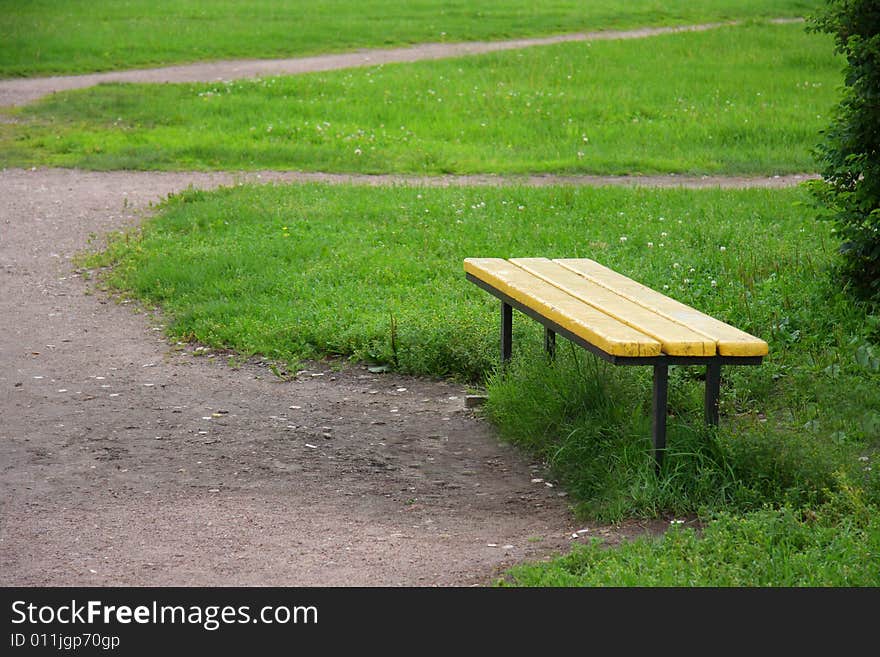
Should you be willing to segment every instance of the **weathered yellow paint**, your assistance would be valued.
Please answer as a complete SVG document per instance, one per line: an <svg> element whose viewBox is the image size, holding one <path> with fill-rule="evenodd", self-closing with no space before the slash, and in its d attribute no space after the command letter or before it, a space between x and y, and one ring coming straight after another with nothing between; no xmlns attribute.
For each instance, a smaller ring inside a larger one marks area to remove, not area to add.
<svg viewBox="0 0 880 657"><path fill-rule="evenodd" d="M464 261L465 271L485 282L522 304L538 312L562 327L612 355L619 356L656 356L661 354L661 346L658 341L624 324L618 320L582 302L569 294L506 260L498 258L469 258Z"/></svg>
<svg viewBox="0 0 880 657"><path fill-rule="evenodd" d="M716 342L718 354L724 356L765 356L768 352L767 342L679 302L589 259L556 259L555 262L580 276L656 313L710 338Z"/></svg>
<svg viewBox="0 0 880 657"><path fill-rule="evenodd" d="M639 331L654 338L661 343L663 353L678 356L714 356L716 352L716 342L705 335L692 330L620 295L608 288L593 282L553 261L545 258L515 258L510 262L602 312Z"/></svg>

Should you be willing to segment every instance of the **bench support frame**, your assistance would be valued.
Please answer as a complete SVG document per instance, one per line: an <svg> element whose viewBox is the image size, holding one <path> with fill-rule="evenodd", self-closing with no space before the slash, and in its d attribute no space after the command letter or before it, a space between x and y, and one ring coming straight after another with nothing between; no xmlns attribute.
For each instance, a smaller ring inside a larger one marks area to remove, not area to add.
<svg viewBox="0 0 880 657"><path fill-rule="evenodd" d="M654 365L653 372L652 419L652 430L653 452L657 471L659 472L666 447L667 406L668 396L668 373L669 369L667 365Z"/></svg>
<svg viewBox="0 0 880 657"><path fill-rule="evenodd" d="M512 310L515 308L544 326L544 347L551 359L555 356L557 334L562 336L612 364L634 366L653 366L652 425L653 455L658 473L661 467L666 445L666 427L668 411L668 369L670 365L706 366L705 387L705 423L710 426L717 426L719 422L719 407L721 372L722 365L761 365L763 356L738 357L734 356L671 356L665 355L645 357L617 356L608 353L584 339L576 335L544 316L470 273L466 273L467 279L501 300L501 359L504 364L512 357Z"/></svg>

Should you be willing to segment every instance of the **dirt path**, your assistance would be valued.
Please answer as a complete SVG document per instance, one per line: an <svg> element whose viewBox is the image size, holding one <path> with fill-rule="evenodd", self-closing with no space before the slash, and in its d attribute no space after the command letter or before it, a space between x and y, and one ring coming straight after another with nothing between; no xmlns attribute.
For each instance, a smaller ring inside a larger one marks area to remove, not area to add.
<svg viewBox="0 0 880 657"><path fill-rule="evenodd" d="M491 427L464 408L464 388L444 382L370 373L356 366L339 372L315 368L282 382L257 362L233 370L221 356L166 343L154 319L92 293L70 260L94 236L135 224L149 204L190 185L207 188L231 181L225 174L97 173L64 170L0 171L0 348L4 367L0 371L0 580L6 585L453 585L487 583L508 564L567 550L576 526L558 489L531 480L544 477L539 467L499 442ZM612 541L650 528L635 526L593 528L591 532Z"/></svg>
<svg viewBox="0 0 880 657"><path fill-rule="evenodd" d="M389 49L368 49L347 53L274 60L240 60L199 63L158 68L110 72L82 75L0 80L0 107L22 105L59 91L88 87L107 82L161 83L166 82L206 82L278 75L289 75L400 62L409 62L472 55L573 41L610 40L642 38L671 33L702 31L738 24L734 21L684 26L660 27L621 31L605 31L559 35L548 37L489 42L434 43ZM773 23L802 22L802 19L773 19Z"/></svg>

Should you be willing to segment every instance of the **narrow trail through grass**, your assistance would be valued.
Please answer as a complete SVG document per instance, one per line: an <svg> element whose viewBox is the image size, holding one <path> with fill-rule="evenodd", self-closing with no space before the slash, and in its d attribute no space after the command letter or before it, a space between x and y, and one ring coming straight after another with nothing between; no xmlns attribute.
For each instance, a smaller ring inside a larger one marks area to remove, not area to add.
<svg viewBox="0 0 880 657"><path fill-rule="evenodd" d="M411 187L537 187L560 186L583 187L626 187L702 189L748 189L755 188L778 189L795 187L818 176L811 174L800 174L769 176L723 176L645 175L515 175L508 176L485 174L424 176L396 174L349 174L318 172L264 170L255 172L215 171L170 172L156 171L126 171L124 175L160 178L185 175L193 188L208 190L221 186L269 183L318 183L380 187L406 186ZM111 179L120 172L108 171L89 171L72 169L82 175L101 176ZM47 166L41 169L47 171L56 170Z"/></svg>
<svg viewBox="0 0 880 657"><path fill-rule="evenodd" d="M429 43L412 46L386 49L363 49L355 52L282 59L260 60L256 59L209 62L164 67L89 74L0 80L0 107L24 105L56 92L90 87L107 82L163 83L225 81L275 75L294 75L306 73L464 56L577 41L636 39L681 32L696 32L740 24L742 20L694 25L666 27L654 27L617 31L584 32L546 37L507 40L452 43ZM802 19L778 18L766 22L775 23L802 22Z"/></svg>

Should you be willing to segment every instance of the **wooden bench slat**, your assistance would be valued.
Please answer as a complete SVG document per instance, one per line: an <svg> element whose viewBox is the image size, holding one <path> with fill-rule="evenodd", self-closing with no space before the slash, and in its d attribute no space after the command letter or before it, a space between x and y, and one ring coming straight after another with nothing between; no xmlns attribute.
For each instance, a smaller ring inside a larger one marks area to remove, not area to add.
<svg viewBox="0 0 880 657"><path fill-rule="evenodd" d="M622 275L592 260L586 259L556 259L555 262L579 275L612 291L644 307L710 338L716 342L719 356L764 356L768 354L768 344L762 340L715 318L705 314Z"/></svg>
<svg viewBox="0 0 880 657"><path fill-rule="evenodd" d="M664 354L679 356L713 356L717 353L715 340L653 311L564 267L560 264L546 258L514 258L509 261L567 293L644 334L648 335L660 342Z"/></svg>
<svg viewBox="0 0 880 657"><path fill-rule="evenodd" d="M661 355L661 346L658 341L589 306L555 286L529 273L506 260L498 258L467 258L464 262L465 271L522 304L536 311L567 330L614 356L648 357Z"/></svg>

